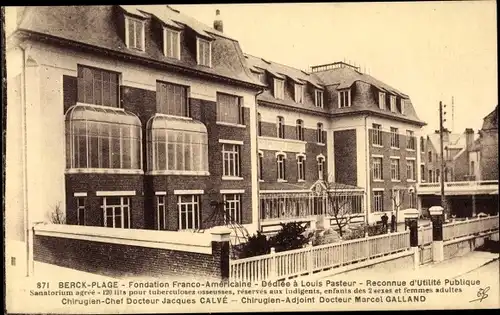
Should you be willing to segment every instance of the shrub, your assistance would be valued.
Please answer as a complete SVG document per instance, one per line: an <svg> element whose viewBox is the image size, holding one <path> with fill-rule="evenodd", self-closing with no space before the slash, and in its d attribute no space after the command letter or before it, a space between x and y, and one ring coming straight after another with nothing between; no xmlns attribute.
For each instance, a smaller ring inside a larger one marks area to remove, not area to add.
<svg viewBox="0 0 500 315"><path fill-rule="evenodd" d="M257 233L248 238L247 242L236 248L235 247L235 251L239 259L261 255L268 254L270 251L270 244L266 236L259 231Z"/></svg>
<svg viewBox="0 0 500 315"><path fill-rule="evenodd" d="M274 247L276 252L278 252L296 249L303 248L309 241L312 238L313 234L308 232L308 227L296 222L291 222L285 224L281 223L282 229L274 236L270 239L271 247Z"/></svg>
<svg viewBox="0 0 500 315"><path fill-rule="evenodd" d="M315 246L334 243L340 241L340 238L338 232L334 231L331 227L330 229L326 230L323 232L316 232L313 239L313 246Z"/></svg>

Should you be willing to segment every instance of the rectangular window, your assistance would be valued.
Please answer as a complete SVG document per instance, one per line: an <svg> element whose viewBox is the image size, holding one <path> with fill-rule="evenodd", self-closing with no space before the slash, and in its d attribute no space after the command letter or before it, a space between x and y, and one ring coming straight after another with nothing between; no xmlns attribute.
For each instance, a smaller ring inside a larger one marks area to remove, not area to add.
<svg viewBox="0 0 500 315"><path fill-rule="evenodd" d="M225 122L235 124L242 124L242 111L241 102L242 98L238 96L220 93L217 93L217 121L221 122Z"/></svg>
<svg viewBox="0 0 500 315"><path fill-rule="evenodd" d="M260 113L258 113L257 116L258 124L257 128L258 136L261 136L262 134L262 118Z"/></svg>
<svg viewBox="0 0 500 315"><path fill-rule="evenodd" d="M373 208L375 213L376 212L379 212L384 211L383 192L384 191L373 191L374 204Z"/></svg>
<svg viewBox="0 0 500 315"><path fill-rule="evenodd" d="M425 152L424 148L425 150L424 145L424 138L422 137L420 137L420 152L424 153Z"/></svg>
<svg viewBox="0 0 500 315"><path fill-rule="evenodd" d="M428 151L428 162L432 162L432 152L430 151Z"/></svg>
<svg viewBox="0 0 500 315"><path fill-rule="evenodd" d="M393 189L391 193L392 205L392 210L395 211L400 209L401 203L401 191L396 189Z"/></svg>
<svg viewBox="0 0 500 315"><path fill-rule="evenodd" d="M297 140L299 140L303 141L304 139L304 128L303 121L301 120L297 120L296 125L296 132Z"/></svg>
<svg viewBox="0 0 500 315"><path fill-rule="evenodd" d="M294 92L295 98L295 102L298 103L303 103L304 101L304 86L300 84L295 84L295 94Z"/></svg>
<svg viewBox="0 0 500 315"><path fill-rule="evenodd" d="M436 182L440 182L440 171L438 168L435 172L435 180Z"/></svg>
<svg viewBox="0 0 500 315"><path fill-rule="evenodd" d="M401 114L404 114L405 112L405 101L402 97L400 100L400 110Z"/></svg>
<svg viewBox="0 0 500 315"><path fill-rule="evenodd" d="M390 95L390 108L391 112L396 112L396 96L392 95Z"/></svg>
<svg viewBox="0 0 500 315"><path fill-rule="evenodd" d="M274 97L277 99L284 99L284 80L279 79L275 78L274 81Z"/></svg>
<svg viewBox="0 0 500 315"><path fill-rule="evenodd" d="M185 230L200 229L200 195L179 195L178 199L179 223L179 230Z"/></svg>
<svg viewBox="0 0 500 315"><path fill-rule="evenodd" d="M259 152L258 159L258 179L261 180L263 179L263 153L261 152Z"/></svg>
<svg viewBox="0 0 500 315"><path fill-rule="evenodd" d="M120 107L119 96L119 75L118 73L101 69L78 65L77 68L77 101L81 103L114 107Z"/></svg>
<svg viewBox="0 0 500 315"><path fill-rule="evenodd" d="M381 128L382 126L378 124L374 124L373 123L371 133L372 131L372 144L374 145L381 146L383 145L382 140L382 132Z"/></svg>
<svg viewBox="0 0 500 315"><path fill-rule="evenodd" d="M320 143L324 143L324 136L323 125L322 123L318 123L317 126L317 142Z"/></svg>
<svg viewBox="0 0 500 315"><path fill-rule="evenodd" d="M431 171L430 169L428 172L428 181L430 182L434 182L433 173L432 169Z"/></svg>
<svg viewBox="0 0 500 315"><path fill-rule="evenodd" d="M157 226L158 230L167 230L167 223L166 200L166 196L162 195L163 196L156 196L157 219Z"/></svg>
<svg viewBox="0 0 500 315"><path fill-rule="evenodd" d="M77 224L80 225L85 225L85 217L86 201L86 197L76 197L77 218Z"/></svg>
<svg viewBox="0 0 500 315"><path fill-rule="evenodd" d="M324 108L323 107L324 99L324 95L323 91L319 90L316 90L315 93L315 103L316 107Z"/></svg>
<svg viewBox="0 0 500 315"><path fill-rule="evenodd" d="M127 25L126 23L127 28L126 32L127 36L127 47L133 49L144 50L144 21L143 21L129 17L126 17Z"/></svg>
<svg viewBox="0 0 500 315"><path fill-rule="evenodd" d="M241 201L241 194L223 194L224 204L224 209L225 221L226 225L235 223L242 224Z"/></svg>
<svg viewBox="0 0 500 315"><path fill-rule="evenodd" d="M421 173L421 181L424 182L425 180L425 165L423 164L420 165Z"/></svg>
<svg viewBox="0 0 500 315"><path fill-rule="evenodd" d="M391 147L394 148L399 148L399 139L398 128L394 128L392 127L390 128L391 134Z"/></svg>
<svg viewBox="0 0 500 315"><path fill-rule="evenodd" d="M400 160L398 159L391 159L391 180L395 180L398 181L400 180Z"/></svg>
<svg viewBox="0 0 500 315"><path fill-rule="evenodd" d="M197 38L197 47L198 45L197 54L197 58L198 64L204 66L211 67L211 43L210 41L199 38Z"/></svg>
<svg viewBox="0 0 500 315"><path fill-rule="evenodd" d="M284 119L282 116L278 116L277 119L277 134L278 138L284 139L285 137L285 126Z"/></svg>
<svg viewBox="0 0 500 315"><path fill-rule="evenodd" d="M415 150L416 144L415 146L415 141L414 132L410 130L407 130L406 133L407 143L406 144L407 149L411 150Z"/></svg>
<svg viewBox="0 0 500 315"><path fill-rule="evenodd" d="M305 179L305 167L304 162L305 160L303 156L298 156L297 159L297 165L298 181L304 181Z"/></svg>
<svg viewBox="0 0 500 315"><path fill-rule="evenodd" d="M280 154L281 155L277 155L277 179L280 180L286 180L286 175L285 156Z"/></svg>
<svg viewBox="0 0 500 315"><path fill-rule="evenodd" d="M385 110L386 108L386 94L383 92L379 92L379 108Z"/></svg>
<svg viewBox="0 0 500 315"><path fill-rule="evenodd" d="M339 108L350 107L351 105L351 91L349 90L345 90L343 91L339 91L338 94L338 104Z"/></svg>
<svg viewBox="0 0 500 315"><path fill-rule="evenodd" d="M173 58L180 60L180 32L166 28L164 30L164 53L166 57Z"/></svg>
<svg viewBox="0 0 500 315"><path fill-rule="evenodd" d="M407 174L407 180L411 180L413 181L416 179L415 172L416 167L415 166L416 161L414 160L407 160L406 163L407 168L406 166Z"/></svg>
<svg viewBox="0 0 500 315"><path fill-rule="evenodd" d="M130 197L103 197L101 203L101 208L103 211L103 223L104 227L119 228L130 228Z"/></svg>
<svg viewBox="0 0 500 315"><path fill-rule="evenodd" d="M382 180L383 178L383 159L380 157L376 157L374 158L373 159L373 164L372 168L373 172L373 179L376 180Z"/></svg>
<svg viewBox="0 0 500 315"><path fill-rule="evenodd" d="M236 177L240 177L240 145L232 144L222 144L223 166L223 176Z"/></svg>
<svg viewBox="0 0 500 315"><path fill-rule="evenodd" d="M187 95L188 91L188 87L171 83L157 81L157 90L156 97L157 107L156 109L158 113L177 116L189 117L189 104Z"/></svg>

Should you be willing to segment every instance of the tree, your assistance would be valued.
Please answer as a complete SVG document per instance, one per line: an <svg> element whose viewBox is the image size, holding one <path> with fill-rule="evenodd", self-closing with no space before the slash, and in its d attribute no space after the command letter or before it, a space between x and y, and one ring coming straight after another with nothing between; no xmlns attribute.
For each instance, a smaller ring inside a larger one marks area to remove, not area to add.
<svg viewBox="0 0 500 315"><path fill-rule="evenodd" d="M397 232L397 224L399 216L400 207L404 202L406 198L406 197L411 198L412 198L412 194L414 190L413 187L397 187L397 186L392 189L391 190L391 199L393 203L393 210L395 213L395 219L396 223L394 228L394 232Z"/></svg>
<svg viewBox="0 0 500 315"><path fill-rule="evenodd" d="M349 226L356 212L357 208L362 209L362 199L355 197L363 195L356 187L344 184L336 183L332 180L334 176L329 176L329 180L321 182L324 188L324 194L326 194L326 209L325 213L333 217L340 237L343 237L345 233L345 229Z"/></svg>
<svg viewBox="0 0 500 315"><path fill-rule="evenodd" d="M61 210L60 204L57 204L54 209L54 210L50 215L50 222L54 224L65 224L66 222L65 214L62 209Z"/></svg>
<svg viewBox="0 0 500 315"><path fill-rule="evenodd" d="M258 233L253 235L248 238L247 242L241 245L237 252L238 259L240 259L267 254L270 252L270 244L266 236L259 231L256 232Z"/></svg>
<svg viewBox="0 0 500 315"><path fill-rule="evenodd" d="M281 223L281 229L275 236L271 237L270 242L271 247L274 247L276 252L278 252L296 249L302 248L308 243L312 236L312 234L307 235L308 226L297 222L291 222L287 223Z"/></svg>

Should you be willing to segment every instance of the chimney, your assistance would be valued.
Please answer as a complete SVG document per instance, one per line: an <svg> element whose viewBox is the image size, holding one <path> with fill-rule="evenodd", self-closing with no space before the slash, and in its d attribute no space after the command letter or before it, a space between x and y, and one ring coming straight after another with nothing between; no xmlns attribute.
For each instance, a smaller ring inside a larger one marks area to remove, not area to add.
<svg viewBox="0 0 500 315"><path fill-rule="evenodd" d="M213 24L213 28L222 33L223 31L223 23L222 18L220 14L220 10L218 8L216 11L216 16Z"/></svg>
<svg viewBox="0 0 500 315"><path fill-rule="evenodd" d="M471 128L466 128L465 130L466 144L466 148L469 152L472 147L474 142L474 130Z"/></svg>

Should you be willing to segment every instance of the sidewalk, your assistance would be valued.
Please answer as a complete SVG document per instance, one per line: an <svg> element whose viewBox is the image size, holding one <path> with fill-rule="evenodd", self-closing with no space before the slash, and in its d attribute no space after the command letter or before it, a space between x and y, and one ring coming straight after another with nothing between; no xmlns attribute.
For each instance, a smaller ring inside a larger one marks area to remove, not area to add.
<svg viewBox="0 0 500 315"><path fill-rule="evenodd" d="M466 254L460 257L456 257L439 263L432 263L420 266L416 269L410 268L390 268L382 266L374 266L350 271L345 273L330 275L326 271L324 276L316 278L321 279L361 279L365 280L371 278L383 279L387 280L409 278L415 279L422 278L438 278L442 279L446 278L450 279L464 275L474 270L491 262L499 259L499 254L487 252L474 251Z"/></svg>

